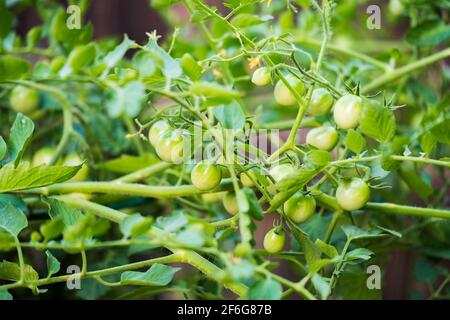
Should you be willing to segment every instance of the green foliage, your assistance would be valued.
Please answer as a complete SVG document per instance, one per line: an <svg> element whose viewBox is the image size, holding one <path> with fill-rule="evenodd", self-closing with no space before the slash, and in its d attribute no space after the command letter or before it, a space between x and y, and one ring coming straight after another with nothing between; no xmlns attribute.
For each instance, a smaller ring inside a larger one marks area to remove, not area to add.
<svg viewBox="0 0 450 320"><path fill-rule="evenodd" d="M400 248L413 248L418 255L413 280L434 289L428 298L448 298L448 270L443 270L439 261L449 259L450 213L447 200L450 136L448 81L450 72L443 61L450 56L448 47L450 35L445 1L401 1L402 11L387 3L382 30L368 30L364 10L370 1L275 1L227 0L214 7L201 0L148 1L167 21L169 33L162 38L155 32L147 33L148 41L142 45L125 35L103 39L93 39L93 24L84 17L89 1L81 1L81 28L69 28L67 10L60 2L26 1L0 1L0 250L6 259L0 263L0 300L31 297L30 293L45 298L55 297L52 284L68 280L62 266L75 260L83 263L81 291L64 293L64 298L97 299L167 297L160 294L169 290L176 298L205 299L229 299L231 290L239 299L280 299L292 296L307 299L381 299L381 290L367 288L367 265L380 265ZM342 201L337 185L352 179L370 187L370 199L357 206ZM294 222L284 204L297 194L309 197L316 207L308 220ZM191 175L200 159L212 163L221 182L204 191ZM16 112L10 95L18 86L34 90L34 98L20 97L25 106L33 106L26 115ZM24 9L35 10L43 24L18 32L18 12ZM184 159L183 163L165 163L154 149L170 152L166 159ZM167 124L167 131L149 135L149 131L156 122ZM256 69L267 71L258 86L251 82ZM328 96L320 102L313 93L317 88ZM40 149L53 151L37 164ZM304 140L314 127L314 146ZM182 131L182 144L169 140ZM181 8L189 13L189 17L173 13ZM310 112L312 103L322 112ZM339 108L330 106L340 99ZM281 164L286 170L273 170ZM251 179L242 178L245 171Z"/></svg>

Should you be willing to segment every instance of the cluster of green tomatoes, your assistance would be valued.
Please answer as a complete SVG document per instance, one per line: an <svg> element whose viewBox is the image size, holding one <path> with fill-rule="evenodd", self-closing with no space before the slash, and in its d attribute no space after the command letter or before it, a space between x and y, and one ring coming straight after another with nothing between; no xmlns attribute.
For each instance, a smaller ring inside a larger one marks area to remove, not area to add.
<svg viewBox="0 0 450 320"><path fill-rule="evenodd" d="M334 122L337 128L345 130L355 128L359 125L363 104L362 98L352 94L348 94L341 97L336 101L326 88L319 87L313 91L307 112L313 116L322 116L332 111ZM162 119L154 123L149 130L149 140L158 155L162 160L173 163L180 163L190 159L190 153L185 151L190 149L190 131L183 129L173 128L168 121ZM190 177L193 185L200 190L205 191L203 195L205 202L210 203L221 201L225 210L231 215L236 215L240 210L235 192L214 192L225 173L217 161L202 160L192 168ZM345 210L352 211L362 208L369 201L370 189L366 182L360 178L353 178L349 180L343 180L338 186L336 192L336 198L340 206ZM302 223L309 219L316 209L316 202L314 196L298 192L284 203L284 214L296 223ZM306 140L307 144L319 150L332 151L340 139L336 128L330 124L325 124L320 127L314 128L307 133ZM285 233L279 224L269 231L264 238L264 248L270 253L276 253L283 249L285 242ZM286 106L295 105L297 101L295 97L283 81L278 80L274 89L274 98L279 105ZM268 172L274 184L297 171L294 165L283 163L271 167ZM271 84L270 68L262 67L254 71L251 81L258 86L265 86ZM249 188L254 187L257 180L256 169L252 168L239 174L240 181L243 186ZM286 80L299 95L304 95L307 90L306 85L294 75L288 74Z"/></svg>

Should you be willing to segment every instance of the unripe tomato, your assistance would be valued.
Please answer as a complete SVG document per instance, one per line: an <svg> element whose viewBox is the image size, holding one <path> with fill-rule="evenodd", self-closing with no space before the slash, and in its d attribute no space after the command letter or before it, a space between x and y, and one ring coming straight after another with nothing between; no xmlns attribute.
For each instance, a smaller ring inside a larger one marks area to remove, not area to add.
<svg viewBox="0 0 450 320"><path fill-rule="evenodd" d="M316 208L316 202L313 196L309 195L304 195L300 192L298 192L295 194L284 203L284 209L285 213L290 219L296 223L301 223L307 220L314 212Z"/></svg>
<svg viewBox="0 0 450 320"><path fill-rule="evenodd" d="M77 182L84 181L88 178L89 172L89 168L85 162L83 165L74 177L71 178L70 181ZM70 153L64 160L63 165L68 166L77 166L83 163L83 161L77 153Z"/></svg>
<svg viewBox="0 0 450 320"><path fill-rule="evenodd" d="M173 163L178 164L190 158L191 152L190 134L187 130L179 129L174 130L166 132L161 135L156 145L156 151L159 157L164 161Z"/></svg>
<svg viewBox="0 0 450 320"><path fill-rule="evenodd" d="M261 67L261 68L256 69L253 74L251 79L252 83L253 83L258 86L265 86L269 84L270 82L270 72L269 68L265 67Z"/></svg>
<svg viewBox="0 0 450 320"><path fill-rule="evenodd" d="M337 131L333 127L326 125L312 129L308 133L306 137L306 143L311 145L321 150L331 151L336 145L339 137Z"/></svg>
<svg viewBox="0 0 450 320"><path fill-rule="evenodd" d="M280 181L289 175L295 173L296 170L294 166L290 164L281 164L271 168L269 171L270 176L271 175L275 182L279 182Z"/></svg>
<svg viewBox="0 0 450 320"><path fill-rule="evenodd" d="M254 183L251 179L256 180L256 175L253 170L252 171L251 169L241 173L240 176L241 183L242 183L244 187L250 188L254 187Z"/></svg>
<svg viewBox="0 0 450 320"><path fill-rule="evenodd" d="M38 108L40 100L38 92L36 90L22 86L16 86L12 91L10 97L10 103L11 107L15 112L19 112L25 114L30 114Z"/></svg>
<svg viewBox="0 0 450 320"><path fill-rule="evenodd" d="M295 96L291 92L287 86L282 82L284 81L279 80L276 85L274 90L274 94L275 100L278 104L285 106L290 106L295 104L296 102ZM293 75L289 74L290 75L285 76L286 79L291 85L295 91L302 95L306 92L306 87L303 82Z"/></svg>
<svg viewBox="0 0 450 320"><path fill-rule="evenodd" d="M280 227L276 227L268 231L264 238L263 244L266 251L270 253L276 253L280 252L283 248L285 243L285 233Z"/></svg>
<svg viewBox="0 0 450 320"><path fill-rule="evenodd" d="M237 198L234 192L227 192L223 198L222 202L225 209L230 215L236 215L238 212L239 214L239 208L237 200Z"/></svg>
<svg viewBox="0 0 450 320"><path fill-rule="evenodd" d="M405 10L404 6L400 0L390 0L388 7L390 13L394 16L398 16L402 14Z"/></svg>
<svg viewBox="0 0 450 320"><path fill-rule="evenodd" d="M239 257L243 257L248 255L251 253L252 249L250 244L246 242L245 243L241 243L237 244L234 250L234 254Z"/></svg>
<svg viewBox="0 0 450 320"><path fill-rule="evenodd" d="M149 131L149 140L153 147L156 147L157 143L159 139L162 134L172 130L172 129L169 123L165 120L160 120L154 123Z"/></svg>
<svg viewBox="0 0 450 320"><path fill-rule="evenodd" d="M191 180L194 186L199 189L204 191L213 189L219 185L222 178L222 172L220 168L204 159L194 167L191 172Z"/></svg>
<svg viewBox="0 0 450 320"><path fill-rule="evenodd" d="M356 210L361 208L368 202L370 195L370 190L368 186L362 179L358 178L353 178L350 180L343 180L339 185L336 191L336 198L339 205L344 209L348 211Z"/></svg>
<svg viewBox="0 0 450 320"><path fill-rule="evenodd" d="M333 102L333 98L329 91L327 89L323 88L318 88L313 91L311 98L311 101L308 109L308 113L312 115L323 115L329 112L332 106Z"/></svg>
<svg viewBox="0 0 450 320"><path fill-rule="evenodd" d="M202 194L202 198L204 202L209 204L218 202L222 200L226 192L214 192L212 193L206 193Z"/></svg>
<svg viewBox="0 0 450 320"><path fill-rule="evenodd" d="M39 150L33 155L31 164L34 167L45 165L50 165L51 160L56 150L55 148L51 147L45 147Z"/></svg>
<svg viewBox="0 0 450 320"><path fill-rule="evenodd" d="M351 94L340 97L336 102L334 106L334 110L333 114L335 123L339 128L344 129L356 128L359 124L361 114L362 110L362 99L357 96Z"/></svg>

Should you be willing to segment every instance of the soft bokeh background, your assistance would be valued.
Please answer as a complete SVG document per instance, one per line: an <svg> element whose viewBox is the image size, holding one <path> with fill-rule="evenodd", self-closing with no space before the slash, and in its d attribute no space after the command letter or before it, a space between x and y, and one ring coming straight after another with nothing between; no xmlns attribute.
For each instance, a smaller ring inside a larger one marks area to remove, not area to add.
<svg viewBox="0 0 450 320"><path fill-rule="evenodd" d="M111 37L121 38L123 34L127 34L130 38L142 43L148 38L145 33L155 30L163 36L171 32L171 28L163 16L149 6L149 0L93 0L87 14L88 20L92 21L94 26L94 33L96 38ZM383 267L384 277L382 290L384 299L410 299L412 291L427 292L426 285L421 285L416 282L417 257L413 249L406 249L393 253ZM20 23L17 29L23 34L32 27L40 23L38 16L31 6L18 13ZM397 21L394 28L389 29L387 41L394 40L402 35L404 30L403 25L408 26L407 21ZM260 248L262 239L267 230L272 227L272 217L267 217L266 221L262 222L258 229L257 236ZM188 19L187 15L182 6L175 6L173 14L181 20ZM354 13L355 17L364 14L367 4L360 0L361 4ZM370 4L378 4L383 9L387 7L389 1L371 1ZM278 271L289 277L289 270L288 266L283 266ZM386 37L386 32L374 32L379 37ZM340 41L345 41L344 34L336 34ZM207 1L210 3L214 3L220 6L221 1ZM389 20L383 16L383 23L390 24ZM443 262L442 267L448 268L450 264ZM346 5L350 3L356 1L349 1Z"/></svg>

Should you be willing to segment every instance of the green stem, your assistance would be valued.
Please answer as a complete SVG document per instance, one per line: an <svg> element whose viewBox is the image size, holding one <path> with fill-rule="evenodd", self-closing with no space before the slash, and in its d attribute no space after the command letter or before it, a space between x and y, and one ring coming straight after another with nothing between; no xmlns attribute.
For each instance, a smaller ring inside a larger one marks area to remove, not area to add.
<svg viewBox="0 0 450 320"><path fill-rule="evenodd" d="M271 272L260 266L255 270L258 272L265 275L265 276L270 277L282 284L296 291L302 295L305 298L309 300L316 300L316 298L307 290L301 285L293 282L277 275Z"/></svg>
<svg viewBox="0 0 450 320"><path fill-rule="evenodd" d="M165 162L159 162L150 166L133 172L116 179L112 181L114 182L129 183L140 181L148 177L165 170L173 166L173 164Z"/></svg>
<svg viewBox="0 0 450 320"><path fill-rule="evenodd" d="M128 130L130 135L132 135L131 139L138 152L139 155L141 156L145 155L145 150L141 140L139 136L135 135L136 133L136 129L132 120L126 115L125 114L122 118Z"/></svg>
<svg viewBox="0 0 450 320"><path fill-rule="evenodd" d="M332 51L350 56L366 62L375 66L385 71L389 71L393 69L387 64L373 58L367 55L351 49L338 45L328 44L326 48ZM321 46L321 42L310 37L306 37L302 36L303 37L296 38L294 41L315 46L316 47Z"/></svg>
<svg viewBox="0 0 450 320"><path fill-rule="evenodd" d="M446 167L450 167L450 161L439 160L426 158L422 157L407 156L391 155L390 158L396 161L408 161L420 163L429 164ZM354 163L361 162L368 162L376 160L382 157L382 155L377 155L373 156L359 158L353 158L333 161L328 164L328 166L337 166Z"/></svg>
<svg viewBox="0 0 450 320"><path fill-rule="evenodd" d="M55 184L47 187L32 189L24 192L35 193L47 195L61 193L59 194L64 194L77 192L82 193L102 193L128 195L157 198L189 196L200 194L205 192L198 189L192 185L168 186L149 186L140 184L113 182L67 182L69 183ZM231 181L227 179L228 180L223 180L220 186L221 190L229 188Z"/></svg>
<svg viewBox="0 0 450 320"><path fill-rule="evenodd" d="M224 286L242 297L246 295L247 287L241 283L225 280L224 271L208 260L204 258L194 251L184 249L174 248L166 245L166 248L172 251L177 258L176 261L190 264L211 278L223 284ZM119 223L128 215L121 212L77 197L69 196L61 196L59 199L74 207L87 210L96 215L114 222ZM157 238L162 235L162 231L154 227L147 234L152 238Z"/></svg>
<svg viewBox="0 0 450 320"><path fill-rule="evenodd" d="M22 283L24 282L25 278L25 272L24 270L25 266L23 254L21 245L17 237L15 237L15 243L17 251L19 261L20 271L20 278L19 282Z"/></svg>
<svg viewBox="0 0 450 320"><path fill-rule="evenodd" d="M327 243L329 243L331 239L333 233L335 229L337 222L339 219L342 213L342 211L337 211L335 212L334 213L332 219L328 227L325 238L324 242Z"/></svg>
<svg viewBox="0 0 450 320"><path fill-rule="evenodd" d="M436 62L443 59L450 57L450 48L446 49L429 56L423 58L407 65L386 73L380 77L377 78L364 87L361 92L363 94L368 93L389 83L397 79L414 71L422 68L428 65Z"/></svg>
<svg viewBox="0 0 450 320"><path fill-rule="evenodd" d="M271 129L288 130L292 129L294 122L294 120L290 119L288 120L284 120L272 122L267 122L267 123L262 121L256 125L256 122L253 128L257 130L264 129ZM305 117L302 121L300 127L303 128L311 128L320 126L320 122L319 122L313 117Z"/></svg>
<svg viewBox="0 0 450 320"><path fill-rule="evenodd" d="M379 212L395 214L401 214L417 216L428 217L435 217L439 218L450 219L450 210L442 209L426 208L411 206L401 205L390 203L380 203L368 202L362 209L372 210ZM320 204L333 210L342 210L337 202L336 198L323 193L318 194L312 194L315 198Z"/></svg>

